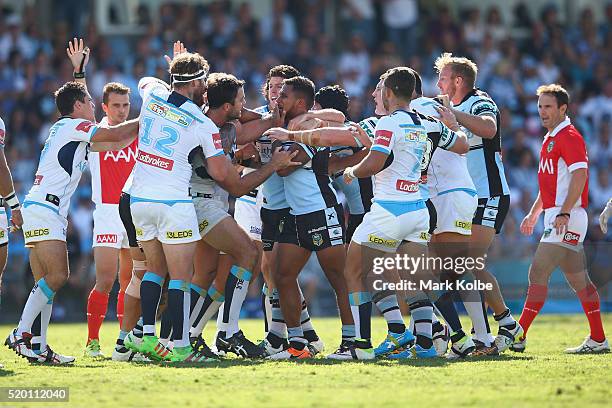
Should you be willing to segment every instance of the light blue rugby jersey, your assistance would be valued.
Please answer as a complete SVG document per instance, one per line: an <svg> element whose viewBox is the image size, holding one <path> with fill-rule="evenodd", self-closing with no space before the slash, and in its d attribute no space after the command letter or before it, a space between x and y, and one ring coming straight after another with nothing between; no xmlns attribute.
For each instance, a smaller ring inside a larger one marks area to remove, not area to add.
<svg viewBox="0 0 612 408"><path fill-rule="evenodd" d="M338 204L338 199L335 191L332 186L331 178L328 176L329 148L313 147L300 143L296 143L305 150L311 160L301 167L297 169L287 176L282 178L284 183L285 193L287 201L291 209L290 212L293 215L301 215L310 213L332 207ZM294 142L282 144L291 146Z"/></svg>
<svg viewBox="0 0 612 408"><path fill-rule="evenodd" d="M470 147L467 156L467 162L468 170L476 188L479 198L486 198L509 194L509 187L505 175L501 154L501 130L499 109L487 93L475 88L463 98L460 103L454 106L455 109L472 115L483 116L487 115L495 117L497 124L497 134L491 139L484 139L474 134L462 125L462 130L466 133Z"/></svg>
<svg viewBox="0 0 612 408"><path fill-rule="evenodd" d="M262 185L263 202L262 207L271 210L283 209L290 207L285 196L285 189L283 179L274 172ZM267 163L271 159L272 153L272 141L267 137L260 137L257 142L262 163ZM255 109L256 112L263 114L269 113L270 111L267 105L265 105Z"/></svg>

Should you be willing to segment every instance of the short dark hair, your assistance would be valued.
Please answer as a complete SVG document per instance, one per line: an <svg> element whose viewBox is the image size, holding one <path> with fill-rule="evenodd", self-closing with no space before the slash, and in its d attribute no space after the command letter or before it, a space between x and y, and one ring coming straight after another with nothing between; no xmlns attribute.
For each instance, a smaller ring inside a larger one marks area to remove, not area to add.
<svg viewBox="0 0 612 408"><path fill-rule="evenodd" d="M349 98L345 90L338 85L332 85L321 88L315 95L315 101L323 108L332 108L337 110L341 112L346 116L348 116Z"/></svg>
<svg viewBox="0 0 612 408"><path fill-rule="evenodd" d="M309 109L314 105L315 88L314 83L309 79L303 76L298 76L283 80L285 84L291 86L293 91L299 94L305 101L307 109Z"/></svg>
<svg viewBox="0 0 612 408"><path fill-rule="evenodd" d="M543 94L548 94L554 96L557 102L559 109L563 105L569 105L569 101L570 99L568 91L560 85L556 84L549 84L547 85L543 85L537 88L536 94L539 96Z"/></svg>
<svg viewBox="0 0 612 408"><path fill-rule="evenodd" d="M410 69L413 74L415 78L415 87L414 91L418 97L423 96L422 85L422 79L419 73L415 70L411 68Z"/></svg>
<svg viewBox="0 0 612 408"><path fill-rule="evenodd" d="M103 95L102 99L104 104L108 103L109 96L112 92L121 95L130 94L130 88L118 82L110 82L105 85L103 89Z"/></svg>
<svg viewBox="0 0 612 408"><path fill-rule="evenodd" d="M77 100L84 103L88 94L86 86L79 82L72 81L66 83L55 92L55 101L60 115L65 116L72 114L74 110L74 106Z"/></svg>
<svg viewBox="0 0 612 408"><path fill-rule="evenodd" d="M213 73L208 77L207 84L207 98L209 107L213 109L221 107L223 104L228 103L233 104L240 88L244 87L245 81L237 79L234 75L223 73Z"/></svg>
<svg viewBox="0 0 612 408"><path fill-rule="evenodd" d="M299 76L300 74L299 70L292 66L288 65L278 65L271 68L268 73L266 77L266 81L262 88L262 93L265 99L267 95L269 88L269 82L272 77L280 77L284 79L288 79L290 78Z"/></svg>
<svg viewBox="0 0 612 408"><path fill-rule="evenodd" d="M383 85L391 90L397 97L408 101L412 99L412 95L414 91L416 80L411 68L405 67L397 67L389 70L382 75L380 79L383 79Z"/></svg>

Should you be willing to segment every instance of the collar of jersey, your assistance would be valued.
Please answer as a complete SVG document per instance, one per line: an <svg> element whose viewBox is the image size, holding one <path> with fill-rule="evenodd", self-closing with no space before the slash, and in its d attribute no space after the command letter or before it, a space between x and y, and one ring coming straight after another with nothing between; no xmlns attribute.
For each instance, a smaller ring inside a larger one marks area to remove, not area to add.
<svg viewBox="0 0 612 408"><path fill-rule="evenodd" d="M570 118L566 116L565 120L560 123L554 128L552 132L547 133L546 137L554 137L563 129L571 124Z"/></svg>
<svg viewBox="0 0 612 408"><path fill-rule="evenodd" d="M462 104L466 101L471 97L475 95L479 90L478 88L474 88L469 92L468 92L460 102L457 105L453 105L456 107Z"/></svg>

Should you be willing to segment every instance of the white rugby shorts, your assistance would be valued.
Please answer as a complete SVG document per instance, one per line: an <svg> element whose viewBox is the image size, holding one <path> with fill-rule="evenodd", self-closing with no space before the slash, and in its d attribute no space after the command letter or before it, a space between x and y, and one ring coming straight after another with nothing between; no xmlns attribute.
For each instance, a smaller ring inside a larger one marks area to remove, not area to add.
<svg viewBox="0 0 612 408"><path fill-rule="evenodd" d="M0 246L2 246L8 243L8 237L9 231L8 220L7 215L5 211L0 210Z"/></svg>
<svg viewBox="0 0 612 408"><path fill-rule="evenodd" d="M395 214L375 201L372 205L370 212L366 213L361 224L357 227L351 240L358 244L363 245L387 252L396 252L397 248L401 245L402 241L406 241L426 244L429 239L429 213L424 202L420 205L411 210L402 213L396 212Z"/></svg>
<svg viewBox="0 0 612 408"><path fill-rule="evenodd" d="M109 247L118 249L125 248L129 248L128 236L119 214L119 208L118 204L103 204L97 206L93 213L93 220L94 224L93 235L93 247Z"/></svg>
<svg viewBox="0 0 612 408"><path fill-rule="evenodd" d="M137 201L131 203L130 207L136 231L136 236L139 241L148 241L153 239L157 239L164 244L183 244L198 241L200 237L195 209L192 202L182 202L170 203Z"/></svg>
<svg viewBox="0 0 612 408"><path fill-rule="evenodd" d="M478 197L467 192L463 191L452 191L432 198L430 199L436 209L437 219L436 227L433 233L437 234L449 232L464 235L471 235L472 222L478 203Z"/></svg>
<svg viewBox="0 0 612 408"><path fill-rule="evenodd" d="M194 197L193 201L197 218L198 230L201 237L203 237L207 234L220 222L224 219L230 217L228 210L229 205L226 199L217 198L217 197L210 198L198 197Z"/></svg>
<svg viewBox="0 0 612 408"><path fill-rule="evenodd" d="M544 232L541 238L540 242L545 243L553 243L561 245L569 249L576 250L581 249L588 227L588 218L587 213L584 208L580 207L574 208L570 211L570 218L567 229L563 234L557 234L553 226L556 216L560 213L561 207L553 207L544 210Z"/></svg>
<svg viewBox="0 0 612 408"><path fill-rule="evenodd" d="M31 244L36 242L52 240L66 241L66 234L68 223L66 218L62 216L57 212L45 205L41 205L34 203L24 203L22 210L23 224L22 228L26 246L33 246Z"/></svg>
<svg viewBox="0 0 612 408"><path fill-rule="evenodd" d="M261 241L262 223L260 213L263 201L263 197L260 188L255 199L248 196L238 198L235 203L234 217L237 223L247 234L252 240Z"/></svg>

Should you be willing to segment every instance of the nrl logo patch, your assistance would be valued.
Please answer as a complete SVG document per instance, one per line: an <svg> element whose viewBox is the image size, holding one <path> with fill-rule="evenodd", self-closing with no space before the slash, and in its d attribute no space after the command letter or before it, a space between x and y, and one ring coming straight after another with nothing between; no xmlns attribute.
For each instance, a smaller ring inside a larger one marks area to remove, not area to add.
<svg viewBox="0 0 612 408"><path fill-rule="evenodd" d="M314 245L317 246L317 247L322 245L323 243L323 238L321 234L319 233L317 233L312 235L312 240Z"/></svg>
<svg viewBox="0 0 612 408"><path fill-rule="evenodd" d="M554 141L550 141L547 147L547 151L549 154L552 150L554 146Z"/></svg>

